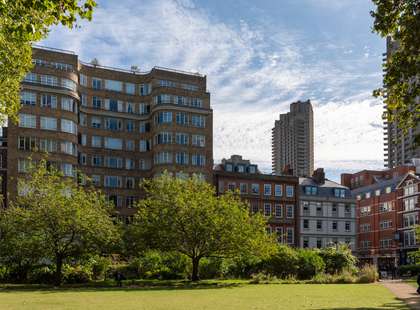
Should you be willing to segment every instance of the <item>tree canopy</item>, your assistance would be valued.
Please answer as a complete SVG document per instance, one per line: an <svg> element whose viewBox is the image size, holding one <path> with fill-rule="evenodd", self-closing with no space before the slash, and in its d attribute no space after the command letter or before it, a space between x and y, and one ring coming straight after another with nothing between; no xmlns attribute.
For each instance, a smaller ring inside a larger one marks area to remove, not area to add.
<svg viewBox="0 0 420 310"><path fill-rule="evenodd" d="M419 99L420 93L420 4L419 0L372 0L376 6L376 10L370 12L374 20L373 30L383 37L390 37L393 42L393 51L389 54L385 65L386 69L384 77L384 87L374 91L374 95L378 97L386 98L387 102L387 109L386 116L389 122L396 121L399 127L405 132L410 128L415 128L419 125L420 119L420 103ZM416 136L416 142L420 144L420 136Z"/></svg>
<svg viewBox="0 0 420 310"><path fill-rule="evenodd" d="M19 107L19 96L20 84L26 73L32 68L32 55L31 44L46 37L51 26L61 24L70 28L74 27L78 18L90 20L96 3L94 0L85 0L81 1L75 0L0 0L0 120L4 120L7 116L16 120Z"/></svg>
<svg viewBox="0 0 420 310"><path fill-rule="evenodd" d="M184 180L171 177L167 173L153 180L146 180L142 185L146 193L146 198L139 202L138 209L133 226L138 238L149 248L165 251L176 251L189 257L192 263L192 269L191 280L198 280L198 270L200 259L204 257L233 257L243 254L252 254L260 256L268 255L274 248L274 241L266 233L266 222L260 214L250 215L249 206L233 193L229 192L221 196L216 196L213 186L195 177Z"/></svg>
<svg viewBox="0 0 420 310"><path fill-rule="evenodd" d="M38 165L34 166L26 176L18 181L19 194L9 207L0 212L0 231L2 231L2 239L0 247L0 259L11 260L16 257L21 261L39 259L53 262L55 266L55 283L60 286L62 279L62 264L71 259L76 260L87 254L102 253L108 245L119 239L119 230L111 218L112 207L106 201L104 196L99 192L78 185L74 178L63 177L62 173L53 167L48 167L43 159Z"/></svg>

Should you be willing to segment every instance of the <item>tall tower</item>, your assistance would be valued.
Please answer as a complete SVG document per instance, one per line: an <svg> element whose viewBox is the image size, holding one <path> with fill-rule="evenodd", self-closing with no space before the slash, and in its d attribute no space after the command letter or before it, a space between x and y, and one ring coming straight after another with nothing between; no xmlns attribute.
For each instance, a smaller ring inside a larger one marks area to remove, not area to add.
<svg viewBox="0 0 420 310"><path fill-rule="evenodd" d="M398 126L398 122L388 122L384 116L384 147L385 167L392 168L406 164L411 164L414 158L420 158L420 145L415 145L415 136L420 134L420 122L418 122L417 126L409 129L407 133L404 134L402 130ZM394 41L389 37L387 39L387 51L384 55L383 61L386 63L392 54L398 47L398 42ZM384 103L385 112L388 105L388 98L385 98ZM385 73L387 69L385 65L384 71Z"/></svg>
<svg viewBox="0 0 420 310"><path fill-rule="evenodd" d="M300 176L311 176L314 170L314 140L313 117L313 110L310 100L302 102L300 101L295 102L290 105L290 112L284 114L280 114L280 119L275 121L275 125L272 131L272 165L273 173L277 175L281 174L286 166L293 170L293 175Z"/></svg>

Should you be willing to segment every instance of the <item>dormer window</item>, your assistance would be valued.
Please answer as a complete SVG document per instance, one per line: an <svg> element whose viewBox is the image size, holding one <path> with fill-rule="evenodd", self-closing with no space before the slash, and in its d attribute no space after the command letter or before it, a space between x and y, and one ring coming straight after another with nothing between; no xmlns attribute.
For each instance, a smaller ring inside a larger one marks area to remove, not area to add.
<svg viewBox="0 0 420 310"><path fill-rule="evenodd" d="M237 168L237 172L242 173L246 172L245 171L245 167L242 165L238 165Z"/></svg>
<svg viewBox="0 0 420 310"><path fill-rule="evenodd" d="M232 172L233 170L233 165L231 164L226 164L225 166L225 170L228 172Z"/></svg>
<svg viewBox="0 0 420 310"><path fill-rule="evenodd" d="M256 173L256 166L252 165L248 167L249 174L250 173Z"/></svg>

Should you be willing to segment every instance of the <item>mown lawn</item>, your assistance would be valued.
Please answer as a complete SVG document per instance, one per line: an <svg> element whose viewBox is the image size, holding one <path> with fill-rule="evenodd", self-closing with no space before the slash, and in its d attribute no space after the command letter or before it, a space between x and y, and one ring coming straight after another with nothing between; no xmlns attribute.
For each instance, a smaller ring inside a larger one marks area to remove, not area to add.
<svg viewBox="0 0 420 310"><path fill-rule="evenodd" d="M242 310L281 309L293 310L308 309L333 309L337 310L352 309L408 309L385 288L378 284L331 284L327 285L305 284L264 284L256 285L227 282L226 285L205 285L194 287L147 287L101 288L31 289L16 288L0 289L0 309L29 309L33 310L42 309L97 309L106 310L110 309L125 310L133 309L144 310L198 310L202 309L211 310L238 309Z"/></svg>

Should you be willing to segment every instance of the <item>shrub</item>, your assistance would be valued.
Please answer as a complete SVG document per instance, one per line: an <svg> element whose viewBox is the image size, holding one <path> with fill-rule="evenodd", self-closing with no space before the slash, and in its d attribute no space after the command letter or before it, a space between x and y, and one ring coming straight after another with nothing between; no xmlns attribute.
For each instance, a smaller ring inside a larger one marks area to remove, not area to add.
<svg viewBox="0 0 420 310"><path fill-rule="evenodd" d="M299 264L299 258L298 254L296 250L286 245L278 245L276 253L270 257L270 258L263 262L263 269L267 272L281 278L285 278L290 276L294 276L298 274Z"/></svg>
<svg viewBox="0 0 420 310"><path fill-rule="evenodd" d="M325 248L320 250L319 254L323 260L325 264L325 272L332 274L339 274L345 270L352 271L356 271L356 265L357 261L356 257L352 255L351 250L347 244L338 244L338 245Z"/></svg>
<svg viewBox="0 0 420 310"><path fill-rule="evenodd" d="M28 283L46 284L50 284L54 282L54 273L53 269L49 266L44 266L36 268L35 268L28 273Z"/></svg>
<svg viewBox="0 0 420 310"><path fill-rule="evenodd" d="M399 266L398 271L401 276L412 276L416 275L420 273L420 264L415 264L413 265L403 265Z"/></svg>
<svg viewBox="0 0 420 310"><path fill-rule="evenodd" d="M310 283L319 284L334 284L332 283L343 284L354 283L358 280L357 279L351 272L345 271L344 272L337 274L321 273L317 274L311 279Z"/></svg>
<svg viewBox="0 0 420 310"><path fill-rule="evenodd" d="M204 258L200 260L199 272L200 278L205 279L223 278L226 273L227 275L227 268L226 264L223 259L219 258Z"/></svg>
<svg viewBox="0 0 420 310"><path fill-rule="evenodd" d="M112 261L108 258L99 256L93 256L89 261L90 268L92 273L92 278L95 280L102 280L106 279L107 272L110 267Z"/></svg>
<svg viewBox="0 0 420 310"><path fill-rule="evenodd" d="M91 281L92 279L92 272L88 266L80 266L82 265L72 266L66 265L64 268L63 277L63 281L68 284L72 284L87 283Z"/></svg>
<svg viewBox="0 0 420 310"><path fill-rule="evenodd" d="M360 269L357 282L360 283L373 283L377 281L379 277L379 275L377 269L374 265L365 265Z"/></svg>
<svg viewBox="0 0 420 310"><path fill-rule="evenodd" d="M277 277L273 276L269 274L263 273L259 272L261 273L253 274L251 277L250 284L266 284L276 282L278 281Z"/></svg>
<svg viewBox="0 0 420 310"><path fill-rule="evenodd" d="M298 275L297 273L299 279L309 279L313 278L316 274L321 273L325 270L325 264L317 251L309 249L297 249L298 261Z"/></svg>
<svg viewBox="0 0 420 310"><path fill-rule="evenodd" d="M224 262L227 268L225 276L235 278L250 278L252 275L262 271L263 270L262 265L261 259L254 256L241 256L231 259L225 259Z"/></svg>

